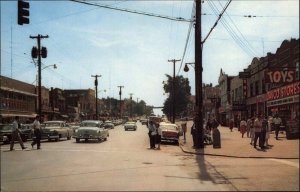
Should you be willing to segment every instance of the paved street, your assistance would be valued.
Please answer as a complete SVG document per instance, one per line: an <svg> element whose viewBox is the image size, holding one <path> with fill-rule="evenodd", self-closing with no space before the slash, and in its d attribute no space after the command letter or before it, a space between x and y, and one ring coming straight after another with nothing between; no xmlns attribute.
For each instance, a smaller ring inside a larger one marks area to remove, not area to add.
<svg viewBox="0 0 300 192"><path fill-rule="evenodd" d="M215 191L262 190L299 191L299 159L282 159L266 158L262 159L252 158L233 158L203 155L182 152L183 146L179 147L173 144L164 144L161 150L150 150L146 126L138 123L138 131L125 131L121 125L110 131L110 136L107 141L101 142L76 143L73 138L71 141L49 142L42 142L42 150L30 149L22 152L18 143L14 151L10 153L8 145L1 145L1 191L121 191L128 190L173 191L177 190L184 191ZM187 134L187 141L185 150L192 152L187 146L191 141L191 135ZM226 136L222 150L226 149L226 140L233 140ZM206 146L207 151L217 150ZM30 146L30 142L26 142L26 146Z"/></svg>
<svg viewBox="0 0 300 192"><path fill-rule="evenodd" d="M199 166L196 156L183 153L179 147L173 144L163 145L161 150L150 150L146 126L138 123L138 131L124 131L123 126L118 126L114 129L110 131L110 136L107 141L100 143L93 142L85 143L76 143L73 138L71 141L47 142L42 142L42 150L33 150L21 151L18 143L15 147L16 151L10 152L8 145L1 145L1 191L101 191L110 190L114 191L125 190L149 190L170 191L179 190L183 191L196 190L200 190L205 191L209 190L226 191L235 189L222 175L218 174L211 164L202 162ZM31 146L28 141L25 146Z"/></svg>

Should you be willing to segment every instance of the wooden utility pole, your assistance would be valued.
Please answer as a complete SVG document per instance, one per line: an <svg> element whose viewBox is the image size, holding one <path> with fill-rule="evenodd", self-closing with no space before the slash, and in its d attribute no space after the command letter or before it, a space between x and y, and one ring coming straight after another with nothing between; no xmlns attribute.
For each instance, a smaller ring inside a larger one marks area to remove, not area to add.
<svg viewBox="0 0 300 192"><path fill-rule="evenodd" d="M40 35L37 36L30 36L30 38L35 39L37 39L37 46L38 44L37 50L38 54L37 52L38 60L38 113L41 119L42 115L42 103L41 86L41 39L50 37L48 35L44 36Z"/></svg>
<svg viewBox="0 0 300 192"><path fill-rule="evenodd" d="M201 0L196 0L196 13L195 34L195 76L196 100L195 117L196 135L196 139L194 142L195 147L198 148L204 148L203 129L203 107L202 86L202 74L203 70L202 65L202 44L201 37L202 39L201 28Z"/></svg>
<svg viewBox="0 0 300 192"><path fill-rule="evenodd" d="M181 61L182 60L178 60L172 59L174 60L168 60L168 62L172 62L173 64L173 73L172 88L172 95L171 93L172 97L172 122L174 125L175 121L175 64L177 61Z"/></svg>
<svg viewBox="0 0 300 192"><path fill-rule="evenodd" d="M133 93L128 94L130 95L130 116L132 119L132 97Z"/></svg>
<svg viewBox="0 0 300 192"><path fill-rule="evenodd" d="M120 109L119 113L120 111L120 118L122 118L122 108L121 104L122 106L121 102L122 88L124 88L124 86L118 86L120 90L119 92L120 100L119 101Z"/></svg>
<svg viewBox="0 0 300 192"><path fill-rule="evenodd" d="M95 86L96 98L96 120L98 120L98 88L97 90L98 84L98 77L101 77L101 75L91 75L91 77L95 77L95 84L94 82Z"/></svg>

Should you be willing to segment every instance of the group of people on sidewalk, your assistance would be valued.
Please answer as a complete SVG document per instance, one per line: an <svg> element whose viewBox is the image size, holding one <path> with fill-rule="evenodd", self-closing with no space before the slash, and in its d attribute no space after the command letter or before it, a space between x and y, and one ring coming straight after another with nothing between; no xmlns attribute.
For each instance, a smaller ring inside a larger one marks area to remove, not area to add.
<svg viewBox="0 0 300 192"><path fill-rule="evenodd" d="M21 131L20 132L21 125L19 121L19 117L17 116L16 116L13 122L12 131L12 135L10 145L10 151L13 151L14 149L14 144L16 140L18 140L20 145L22 149L23 150L27 148L28 147L25 147L20 135ZM37 145L37 149L40 149L41 131L40 129L41 127L39 119L39 115L38 117L37 115L33 123L33 128L34 136L35 136L32 143L31 142L32 149L36 143Z"/></svg>
<svg viewBox="0 0 300 192"><path fill-rule="evenodd" d="M255 148L257 147L257 143L258 141L258 145L261 149L265 149L271 146L273 146L269 144L270 133L272 132L272 128L273 124L275 127L275 131L276 139L278 139L279 129L280 131L281 120L277 114L275 118L271 117L265 117L261 114L258 114L256 117L250 118L246 121L247 120L243 119L240 121L240 127L239 129L241 133L243 139L245 132L247 136L247 137L251 139L250 144Z"/></svg>

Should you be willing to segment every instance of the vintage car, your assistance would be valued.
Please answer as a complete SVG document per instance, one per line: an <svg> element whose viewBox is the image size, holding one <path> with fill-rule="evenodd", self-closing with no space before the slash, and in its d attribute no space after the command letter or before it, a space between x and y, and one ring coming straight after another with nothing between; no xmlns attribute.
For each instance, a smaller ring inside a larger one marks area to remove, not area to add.
<svg viewBox="0 0 300 192"><path fill-rule="evenodd" d="M91 140L96 140L99 142L102 140L107 140L107 137L109 137L109 133L108 130L101 127L102 122L101 121L93 120L86 120L82 121L79 128L75 130L75 132L73 136L74 139L75 137L77 144L82 139L86 141Z"/></svg>
<svg viewBox="0 0 300 192"><path fill-rule="evenodd" d="M0 124L0 142L2 142L4 144L10 143L12 136L12 126L14 125L10 124ZM26 133L21 130L23 129L18 129L20 130L20 134L22 141L26 142L28 138Z"/></svg>
<svg viewBox="0 0 300 192"><path fill-rule="evenodd" d="M130 129L133 129L135 132L137 130L137 126L135 122L128 121L130 122L126 122L124 125L125 132L126 131Z"/></svg>
<svg viewBox="0 0 300 192"><path fill-rule="evenodd" d="M73 130L67 125L65 121L45 121L41 126L42 140L44 139L48 139L48 141L51 141L53 139L56 141L61 140L59 139L65 138L68 140L70 140L73 134ZM35 135L31 138L35 139Z"/></svg>
<svg viewBox="0 0 300 192"><path fill-rule="evenodd" d="M112 121L105 121L103 125L100 127L102 127L106 129L114 129L114 123L113 125Z"/></svg>
<svg viewBox="0 0 300 192"><path fill-rule="evenodd" d="M147 125L148 124L148 120L146 119L141 119L140 121L142 125Z"/></svg>
<svg viewBox="0 0 300 192"><path fill-rule="evenodd" d="M159 125L159 127L161 131L161 140L164 141L175 141L178 145L179 140L180 132L181 131L179 126L175 124L163 122L162 121Z"/></svg>

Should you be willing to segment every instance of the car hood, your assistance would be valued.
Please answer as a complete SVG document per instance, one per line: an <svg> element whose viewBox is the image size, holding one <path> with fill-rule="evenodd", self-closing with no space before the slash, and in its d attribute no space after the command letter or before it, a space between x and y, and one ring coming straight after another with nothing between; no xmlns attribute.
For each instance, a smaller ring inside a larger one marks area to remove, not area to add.
<svg viewBox="0 0 300 192"><path fill-rule="evenodd" d="M78 131L97 131L101 129L97 127L96 127L81 127L76 130Z"/></svg>
<svg viewBox="0 0 300 192"><path fill-rule="evenodd" d="M178 133L179 131L171 129L162 129L162 132L167 132Z"/></svg>
<svg viewBox="0 0 300 192"><path fill-rule="evenodd" d="M1 129L0 134L11 133L13 132L10 130L2 130Z"/></svg>

